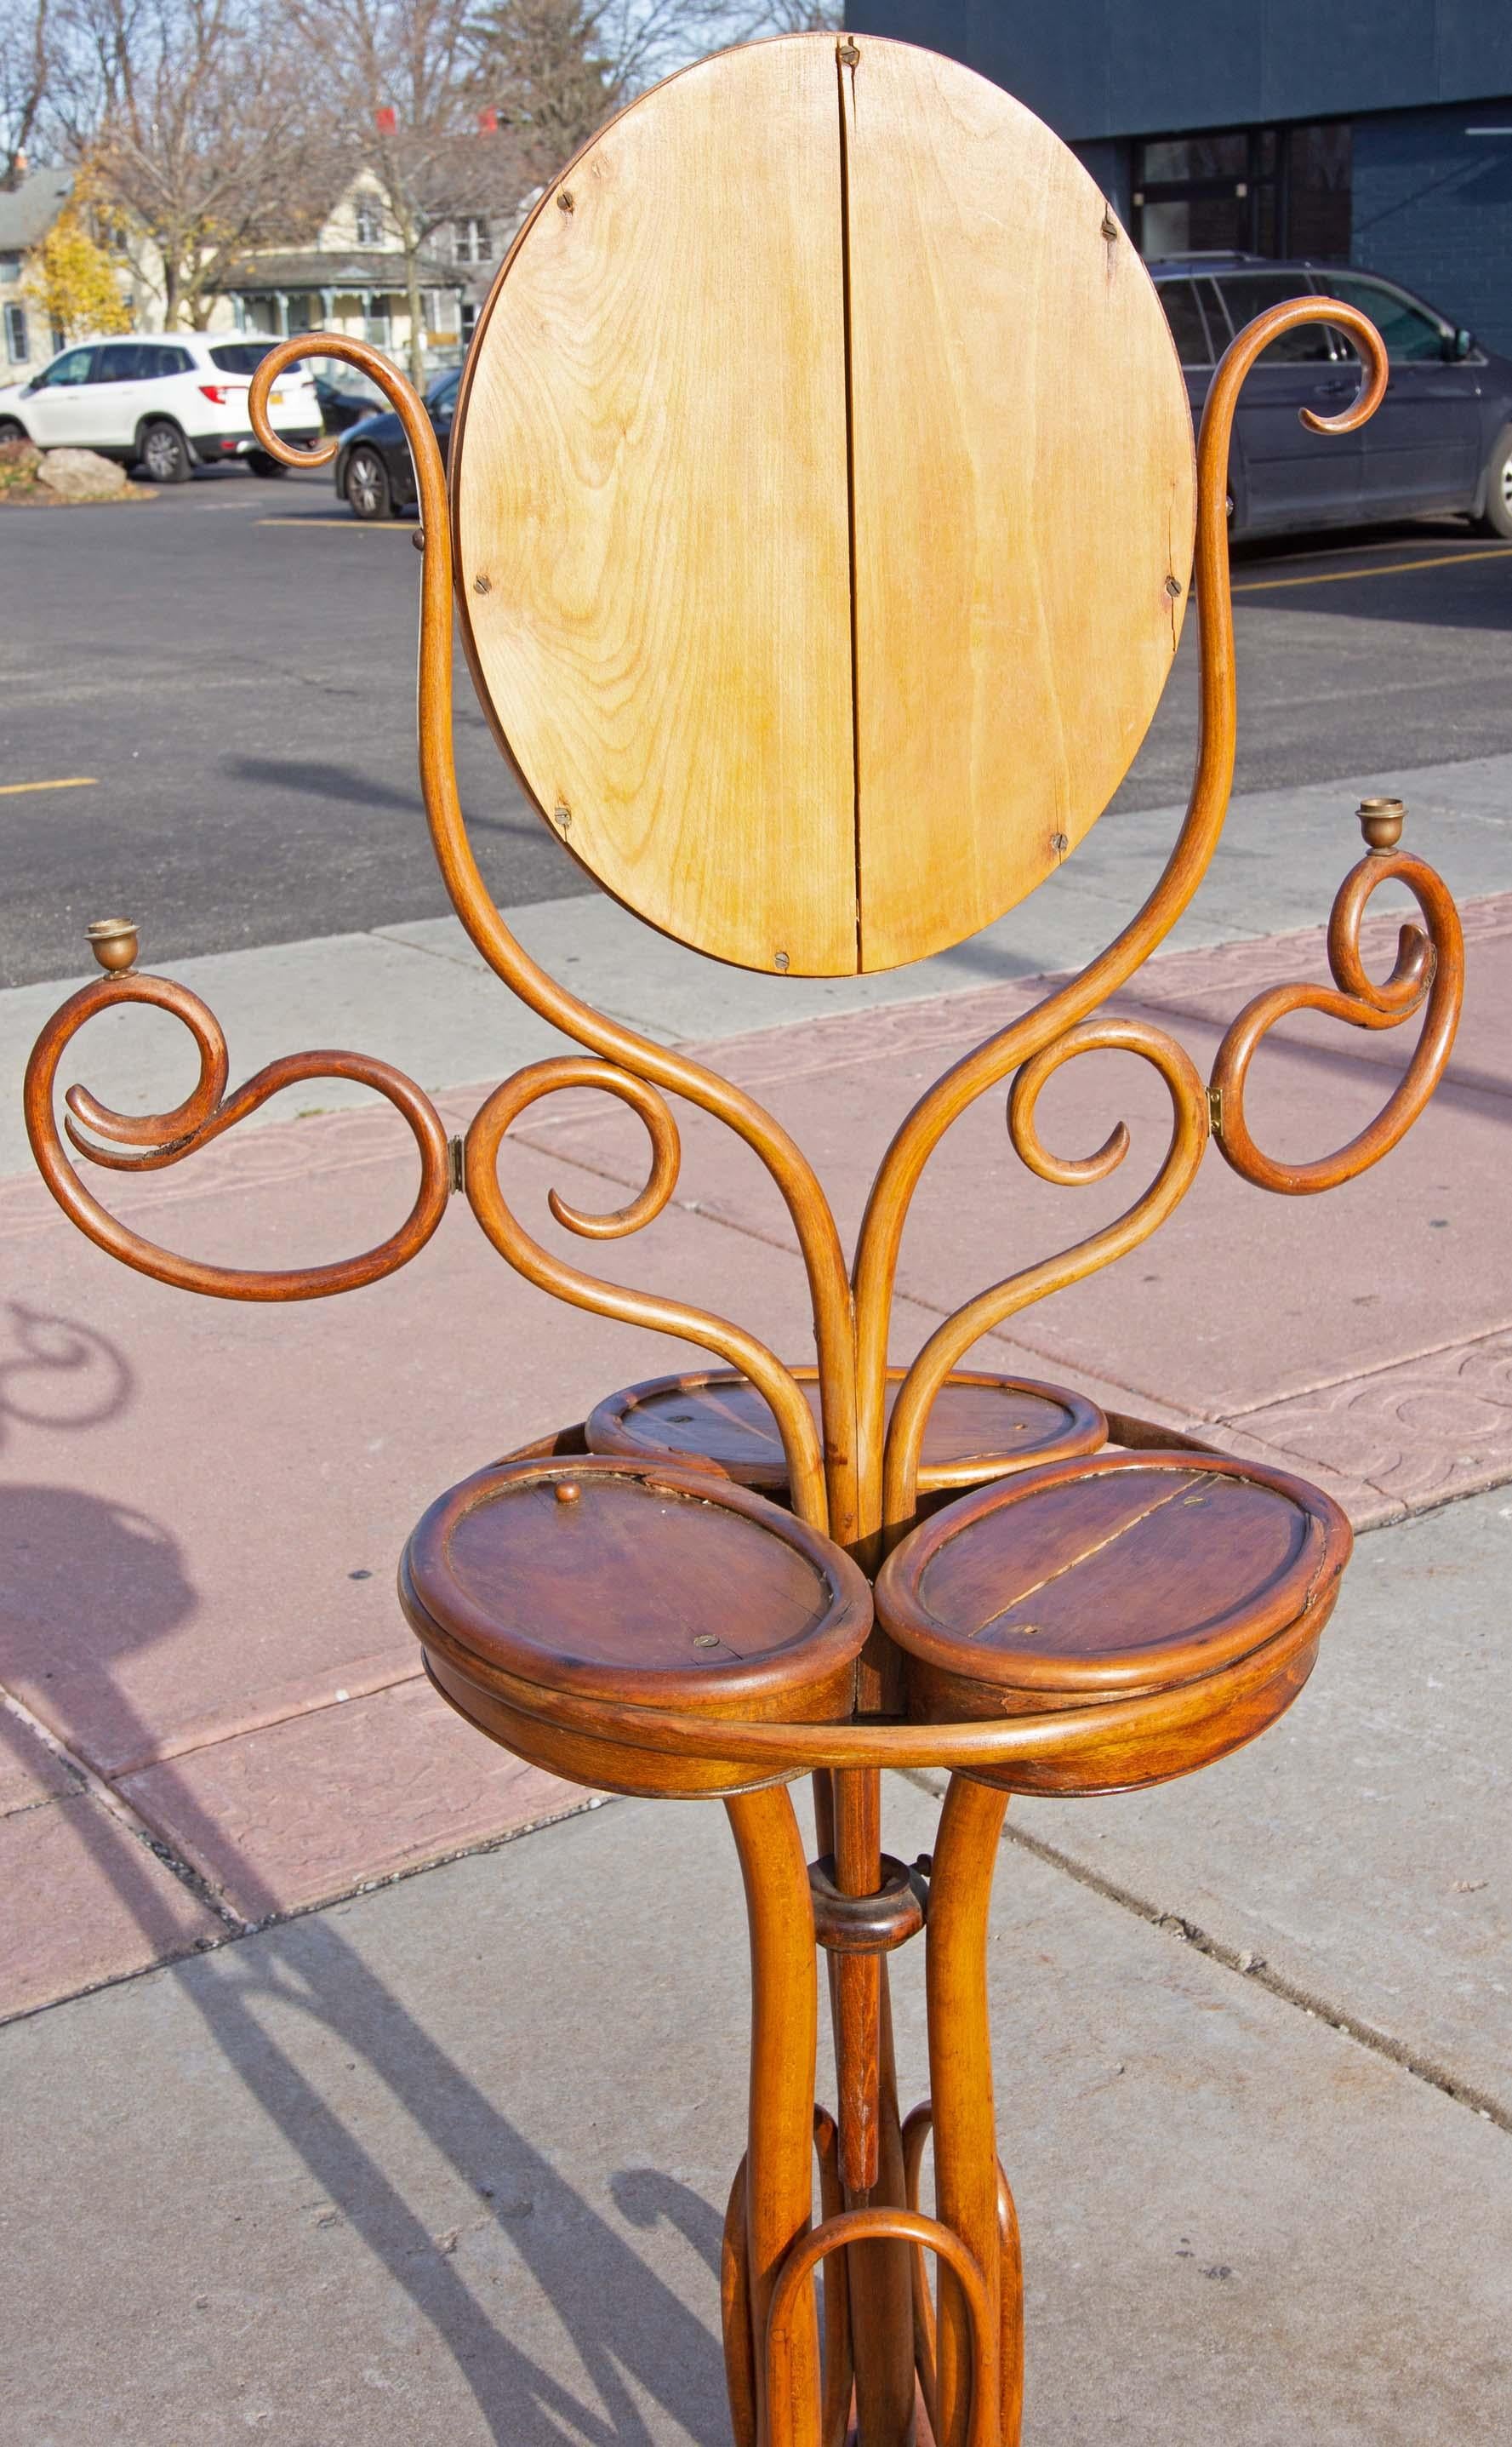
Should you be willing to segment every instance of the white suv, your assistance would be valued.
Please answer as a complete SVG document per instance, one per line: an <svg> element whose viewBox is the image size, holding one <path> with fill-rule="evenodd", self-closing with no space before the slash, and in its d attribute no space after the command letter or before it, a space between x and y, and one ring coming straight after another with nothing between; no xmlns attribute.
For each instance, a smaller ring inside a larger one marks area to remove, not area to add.
<svg viewBox="0 0 1512 2447"><path fill-rule="evenodd" d="M211 464L240 457L260 476L282 475L284 467L257 446L246 407L253 371L275 343L271 337L229 337L176 332L160 336L101 340L67 348L28 383L0 389L0 441L26 439L42 448L82 447L142 468L154 482L167 484L186 481L195 463ZM303 368L285 374L272 393L270 417L280 437L300 445L320 439L324 427L314 385Z"/></svg>

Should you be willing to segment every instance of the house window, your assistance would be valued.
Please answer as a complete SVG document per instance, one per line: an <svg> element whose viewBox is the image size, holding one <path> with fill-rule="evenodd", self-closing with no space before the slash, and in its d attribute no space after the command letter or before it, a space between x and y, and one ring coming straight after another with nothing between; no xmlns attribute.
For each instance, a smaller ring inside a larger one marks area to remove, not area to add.
<svg viewBox="0 0 1512 2447"><path fill-rule="evenodd" d="M454 224L454 260L461 265L483 264L489 258L489 234L486 220L475 218L458 219Z"/></svg>
<svg viewBox="0 0 1512 2447"><path fill-rule="evenodd" d="M479 310L477 304L463 298L460 311L460 332L462 341L464 347L470 344L476 328Z"/></svg>
<svg viewBox="0 0 1512 2447"><path fill-rule="evenodd" d="M13 366L28 362L28 320L25 308L18 304L7 304L4 310L5 333L8 362Z"/></svg>
<svg viewBox="0 0 1512 2447"><path fill-rule="evenodd" d="M354 209L356 242L359 247L373 248L381 245L383 237L381 205L379 199L369 192L356 198Z"/></svg>

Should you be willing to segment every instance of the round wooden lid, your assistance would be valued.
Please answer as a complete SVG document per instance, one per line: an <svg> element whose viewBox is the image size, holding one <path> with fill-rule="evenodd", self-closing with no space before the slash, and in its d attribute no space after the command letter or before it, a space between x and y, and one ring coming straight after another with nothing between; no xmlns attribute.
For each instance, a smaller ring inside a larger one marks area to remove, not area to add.
<svg viewBox="0 0 1512 2447"><path fill-rule="evenodd" d="M401 1567L401 1597L476 1658L526 1680L619 1701L722 1713L825 1679L859 1655L872 1622L870 1591L862 1572L840 1548L748 1489L695 1473L589 1455L493 1466L449 1490L430 1508L410 1536Z"/></svg>
<svg viewBox="0 0 1512 2447"><path fill-rule="evenodd" d="M1106 1691L1194 1678L1249 1652L1299 1616L1344 1566L1352 1544L1348 1520L1330 1498L1298 1478L1225 1458L1139 1451L1100 1454L996 1484L945 1508L910 1533L888 1559L876 1582L877 1619L910 1655L949 1674L1022 1690Z"/></svg>
<svg viewBox="0 0 1512 2447"><path fill-rule="evenodd" d="M593 1411L584 1429L590 1451L634 1455L659 1454L709 1465L744 1484L768 1490L786 1487L786 1465L770 1406L748 1380L735 1372L704 1371L649 1380L611 1394ZM940 1391L927 1426L919 1481L921 1491L967 1485L1052 1457L1093 1451L1106 1442L1107 1423L1098 1407L1066 1388L987 1374L956 1372ZM820 1407L816 1370L794 1369L818 1418ZM904 1372L889 1371L887 1408L889 1416Z"/></svg>
<svg viewBox="0 0 1512 2447"><path fill-rule="evenodd" d="M461 622L479 694L527 790L576 859L628 906L684 943L751 969L825 976L889 969L966 939L1030 894L1087 833L1132 762L1169 673L1188 596L1196 500L1191 409L1162 310L1143 264L1087 170L1031 112L957 63L881 38L812 33L726 51L657 85L607 124L543 195L505 260L470 351L449 453Z"/></svg>

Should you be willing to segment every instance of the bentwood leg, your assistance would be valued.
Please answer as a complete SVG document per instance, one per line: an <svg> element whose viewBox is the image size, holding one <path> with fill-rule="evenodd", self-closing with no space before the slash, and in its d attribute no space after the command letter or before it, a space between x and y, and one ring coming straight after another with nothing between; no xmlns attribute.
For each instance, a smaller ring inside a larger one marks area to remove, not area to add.
<svg viewBox="0 0 1512 2447"><path fill-rule="evenodd" d="M926 1941L926 1965L936 2215L965 2242L982 2269L995 2322L1000 2318L1003 2256L1000 2245L998 2174L987 1990L986 1944L991 1889L1007 1794L959 1774L953 1775L942 1810L935 1850ZM936 2362L937 2447L965 2447L972 2395L972 2332L967 2305L953 2272L942 2263L939 2278ZM1016 2438L1005 2433L1003 2447L1016 2447Z"/></svg>
<svg viewBox="0 0 1512 2447"><path fill-rule="evenodd" d="M884 1957L875 1953L833 1956L835 2021L841 2112L841 2164L847 2209L905 2205L887 1972ZM913 2447L915 2385L909 2252L906 2243L880 2239L849 2246L851 2319L859 2429L863 2447ZM877 1771L836 1773L833 1781L837 1881L844 1893L872 1894L881 1886L881 1778ZM846 2152L847 2130L860 2146Z"/></svg>
<svg viewBox="0 0 1512 2447"><path fill-rule="evenodd" d="M758 2385L760 2437L765 2438L765 2348L766 2316L777 2276L791 2246L811 2226L817 2031L817 1965L807 1866L787 1788L775 1786L726 1801L744 1878L750 1934L752 2011L746 2201L749 2295ZM796 2317L791 2362L794 2403L790 2428L796 2447L820 2447L820 2373L818 2326L810 2289Z"/></svg>

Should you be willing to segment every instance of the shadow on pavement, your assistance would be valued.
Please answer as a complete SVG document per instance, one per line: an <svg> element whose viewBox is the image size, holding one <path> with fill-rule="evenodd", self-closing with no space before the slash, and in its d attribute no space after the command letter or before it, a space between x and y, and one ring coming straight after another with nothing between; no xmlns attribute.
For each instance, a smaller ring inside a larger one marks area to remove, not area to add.
<svg viewBox="0 0 1512 2447"><path fill-rule="evenodd" d="M658 2447L636 2400L654 2402L690 2437L703 2436L721 2391L718 2344L701 2322L504 2115L326 1918L317 1914L256 1927L277 1902L247 1873L243 1907L255 1927L236 1947L166 1964L231 2067L340 2214L445 2344L498 2447L566 2438L598 2447ZM132 1508L63 1486L23 1485L0 1490L0 1553L6 1557L4 1679L47 1679L38 1645L58 1642L59 1669L87 1661L101 1673L171 1633L192 1609L196 1592L178 1541ZM510 2339L480 2302L372 2149L331 2105L264 2017L293 2010L374 2073L412 2124L475 2192L569 2331L588 2379L583 2401ZM133 1398L129 1366L102 1335L14 1305L23 1350L0 1370L0 1413L76 1431L116 1414ZM77 1836L155 1949L162 1944L161 1903L145 1850L101 1811L76 1813ZM720 2221L708 2205L671 2179L635 2172L618 2178L614 2194L629 2221L648 2230L667 2218L717 2267ZM210 1857L217 1831L181 1784L175 1784L176 1844L190 1859ZM151 1755L155 1728L123 1710L116 1736L131 1755ZM86 1398L61 1412L38 1389L51 1375L85 1391ZM0 1729L21 1755L31 1738L1 1712ZM195 1879L194 1886L232 1928L236 1920ZM68 1738L66 1698L52 1729Z"/></svg>

